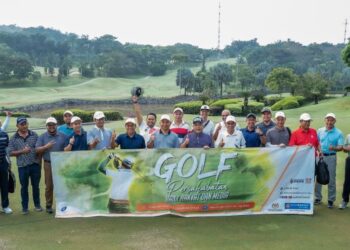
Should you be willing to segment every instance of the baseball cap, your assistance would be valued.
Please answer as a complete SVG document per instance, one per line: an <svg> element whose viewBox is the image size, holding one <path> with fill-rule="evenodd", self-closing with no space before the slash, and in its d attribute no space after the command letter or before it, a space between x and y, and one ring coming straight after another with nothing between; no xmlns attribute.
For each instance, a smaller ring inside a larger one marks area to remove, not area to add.
<svg viewBox="0 0 350 250"><path fill-rule="evenodd" d="M131 123L135 125L136 125L136 122L134 118L127 118L124 124L127 125L125 124Z"/></svg>
<svg viewBox="0 0 350 250"><path fill-rule="evenodd" d="M178 107L174 109L173 113L177 112L175 111L181 111L179 112L184 113L182 108Z"/></svg>
<svg viewBox="0 0 350 250"><path fill-rule="evenodd" d="M71 120L71 123L73 123L77 121L78 121L82 122L81 118L77 116L73 116Z"/></svg>
<svg viewBox="0 0 350 250"><path fill-rule="evenodd" d="M210 107L207 105L202 105L200 109L201 110L210 110Z"/></svg>
<svg viewBox="0 0 350 250"><path fill-rule="evenodd" d="M202 123L202 118L200 117L194 117L193 120L193 124L198 123Z"/></svg>
<svg viewBox="0 0 350 250"><path fill-rule="evenodd" d="M256 120L256 115L254 113L250 113L246 116L247 120L249 118L255 118Z"/></svg>
<svg viewBox="0 0 350 250"><path fill-rule="evenodd" d="M268 107L264 107L261 112L262 113L263 113L267 112L272 113L271 109Z"/></svg>
<svg viewBox="0 0 350 250"><path fill-rule="evenodd" d="M27 123L27 118L25 117L18 117L16 121L17 125L20 124Z"/></svg>
<svg viewBox="0 0 350 250"><path fill-rule="evenodd" d="M336 115L333 113L328 113L325 117L325 118L332 117L332 118L336 119Z"/></svg>
<svg viewBox="0 0 350 250"><path fill-rule="evenodd" d="M276 112L275 117L276 118L281 117L286 118L285 114L283 113L285 112L280 111Z"/></svg>
<svg viewBox="0 0 350 250"><path fill-rule="evenodd" d="M300 120L301 121L308 121L312 120L310 115L307 113L303 113L302 115L301 113Z"/></svg>
<svg viewBox="0 0 350 250"><path fill-rule="evenodd" d="M48 119L47 117L46 124L52 123L57 124L57 120L53 117L49 117Z"/></svg>
<svg viewBox="0 0 350 250"><path fill-rule="evenodd" d="M160 121L162 120L166 120L171 121L170 116L166 114L165 114L161 116Z"/></svg>
<svg viewBox="0 0 350 250"><path fill-rule="evenodd" d="M236 120L234 116L230 115L228 117L227 115L226 122L226 123L232 121L236 123Z"/></svg>
<svg viewBox="0 0 350 250"><path fill-rule="evenodd" d="M98 119L105 118L105 116L103 112L101 111L96 111L93 116L94 119Z"/></svg>
<svg viewBox="0 0 350 250"><path fill-rule="evenodd" d="M73 116L73 112L69 110L66 110L63 114L63 115L70 114L72 116Z"/></svg>

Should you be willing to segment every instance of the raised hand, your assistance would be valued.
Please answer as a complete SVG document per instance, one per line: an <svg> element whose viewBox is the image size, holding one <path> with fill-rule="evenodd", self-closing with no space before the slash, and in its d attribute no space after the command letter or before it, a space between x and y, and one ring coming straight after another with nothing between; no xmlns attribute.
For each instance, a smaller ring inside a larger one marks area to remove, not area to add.
<svg viewBox="0 0 350 250"><path fill-rule="evenodd" d="M12 116L13 112L9 111L5 111L6 116L11 117Z"/></svg>
<svg viewBox="0 0 350 250"><path fill-rule="evenodd" d="M57 142L54 140L49 141L45 146L47 149L53 148L51 147Z"/></svg>
<svg viewBox="0 0 350 250"><path fill-rule="evenodd" d="M69 144L73 145L75 141L74 135L71 139L70 137Z"/></svg>
<svg viewBox="0 0 350 250"><path fill-rule="evenodd" d="M220 147L224 147L225 143L223 137L221 141L219 144Z"/></svg>

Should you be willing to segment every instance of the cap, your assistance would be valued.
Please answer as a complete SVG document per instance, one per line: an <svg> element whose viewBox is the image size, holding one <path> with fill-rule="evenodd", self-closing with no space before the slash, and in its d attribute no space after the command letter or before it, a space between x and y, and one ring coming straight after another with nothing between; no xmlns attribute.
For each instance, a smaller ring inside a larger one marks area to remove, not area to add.
<svg viewBox="0 0 350 250"><path fill-rule="evenodd" d="M226 117L226 123L232 121L236 123L236 120L234 116L230 115Z"/></svg>
<svg viewBox="0 0 350 250"><path fill-rule="evenodd" d="M328 113L325 117L325 118L332 117L332 118L336 119L336 115L333 113Z"/></svg>
<svg viewBox="0 0 350 250"><path fill-rule="evenodd" d="M255 118L256 120L256 115L254 113L250 113L246 116L247 120L249 118Z"/></svg>
<svg viewBox="0 0 350 250"><path fill-rule="evenodd" d="M171 121L170 116L166 114L165 114L161 116L160 121L162 120L166 120Z"/></svg>
<svg viewBox="0 0 350 250"><path fill-rule="evenodd" d="M198 123L202 123L202 118L200 117L194 117L193 120L193 124Z"/></svg>
<svg viewBox="0 0 350 250"><path fill-rule="evenodd" d="M77 121L78 121L82 122L81 118L77 116L73 116L71 120L71 123L73 123Z"/></svg>
<svg viewBox="0 0 350 250"><path fill-rule="evenodd" d="M16 121L17 125L20 124L27 123L27 118L25 117L18 117Z"/></svg>
<svg viewBox="0 0 350 250"><path fill-rule="evenodd" d="M275 118L281 117L286 118L285 113L281 111L278 111L277 113L276 111Z"/></svg>
<svg viewBox="0 0 350 250"><path fill-rule="evenodd" d="M307 113L303 113L302 115L301 113L300 120L301 121L308 121L312 120L310 115Z"/></svg>
<svg viewBox="0 0 350 250"><path fill-rule="evenodd" d="M57 124L57 120L53 117L49 117L48 119L47 117L46 124L52 123Z"/></svg>
<svg viewBox="0 0 350 250"><path fill-rule="evenodd" d="M98 119L105 118L105 116L103 112L101 111L96 111L93 116L94 119Z"/></svg>
<svg viewBox="0 0 350 250"><path fill-rule="evenodd" d="M184 113L182 108L178 107L174 109L173 113L177 112L175 111L181 111L179 112Z"/></svg>
<svg viewBox="0 0 350 250"><path fill-rule="evenodd" d="M73 112L69 110L66 110L63 114L63 115L70 114L72 116L73 116Z"/></svg>
<svg viewBox="0 0 350 250"><path fill-rule="evenodd" d="M210 110L210 107L207 105L202 105L200 109L201 110Z"/></svg>
<svg viewBox="0 0 350 250"><path fill-rule="evenodd" d="M135 125L136 125L136 122L134 118L127 118L124 124L127 125L125 124L131 123Z"/></svg>
<svg viewBox="0 0 350 250"><path fill-rule="evenodd" d="M267 112L272 113L271 109L268 107L264 107L261 112L262 113L263 113Z"/></svg>

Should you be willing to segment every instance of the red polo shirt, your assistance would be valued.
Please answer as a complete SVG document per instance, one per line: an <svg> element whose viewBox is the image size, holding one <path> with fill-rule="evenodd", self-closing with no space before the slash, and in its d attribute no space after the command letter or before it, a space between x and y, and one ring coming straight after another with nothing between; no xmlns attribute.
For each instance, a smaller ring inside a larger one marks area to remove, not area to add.
<svg viewBox="0 0 350 250"><path fill-rule="evenodd" d="M319 143L316 130L310 128L306 131L304 131L304 130L300 128L292 132L291 137L289 142L289 146L297 146L311 144L313 145L317 153L317 149L319 145Z"/></svg>

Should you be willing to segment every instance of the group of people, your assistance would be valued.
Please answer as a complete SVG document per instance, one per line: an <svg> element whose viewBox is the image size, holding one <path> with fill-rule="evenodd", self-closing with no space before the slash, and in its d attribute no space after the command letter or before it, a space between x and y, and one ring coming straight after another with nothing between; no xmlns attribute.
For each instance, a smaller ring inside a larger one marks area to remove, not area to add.
<svg viewBox="0 0 350 250"><path fill-rule="evenodd" d="M133 95L132 100L133 107L136 117L126 119L124 123L125 132L118 135L113 131L105 127L105 114L100 111L95 112L93 116L95 126L88 131L84 130L81 119L68 110L63 113L64 124L59 126L55 117L49 117L46 121L46 132L39 136L34 131L30 130L27 118L19 116L16 121L17 131L10 139L5 131L11 114L7 112L7 117L0 131L0 182L2 209L6 214L13 213L9 206L8 193L8 169L10 165L10 156L16 157L21 188L22 214L29 214L28 204L29 200L28 194L29 178L32 186L35 211L43 211L40 201L39 183L41 178L41 169L42 161L44 166L46 211L52 214L53 196L53 186L50 153L60 151L94 150L113 149L117 148L124 149L167 148L235 148L258 147L281 147L307 145L314 148L317 158L323 158L328 165L330 176L330 181L328 185L328 207L333 209L336 196L336 178L337 152L343 151L348 152L349 156L346 160L345 180L343 188L343 200L338 208L345 209L349 201L350 187L350 134L344 139L342 132L335 127L336 117L334 113L330 113L325 116L325 126L317 130L310 127L312 119L308 113L301 114L299 128L293 131L285 126L286 116L282 111L276 112L273 121L272 112L268 107L261 110L262 120L259 124L256 115L251 113L246 116L246 126L242 129L228 109L221 112L221 121L215 125L209 118L210 106L202 105L199 111L199 116L193 117L192 126L184 120L184 111L178 107L173 110L173 120L166 113L159 118L159 128L157 124L157 114L148 112L144 121L138 97ZM314 205L322 204L322 185L316 183Z"/></svg>

